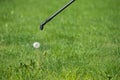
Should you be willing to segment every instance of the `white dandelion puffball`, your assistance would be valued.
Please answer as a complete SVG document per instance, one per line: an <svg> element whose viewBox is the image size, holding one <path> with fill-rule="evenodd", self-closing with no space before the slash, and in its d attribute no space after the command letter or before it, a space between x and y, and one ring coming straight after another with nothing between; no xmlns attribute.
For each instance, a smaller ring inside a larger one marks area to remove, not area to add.
<svg viewBox="0 0 120 80"><path fill-rule="evenodd" d="M40 43L38 42L34 42L33 45L34 48L39 48L40 47Z"/></svg>

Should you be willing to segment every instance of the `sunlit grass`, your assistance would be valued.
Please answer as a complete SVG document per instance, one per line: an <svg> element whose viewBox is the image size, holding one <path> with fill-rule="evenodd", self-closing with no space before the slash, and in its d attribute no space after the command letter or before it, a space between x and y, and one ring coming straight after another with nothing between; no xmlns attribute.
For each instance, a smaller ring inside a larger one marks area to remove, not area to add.
<svg viewBox="0 0 120 80"><path fill-rule="evenodd" d="M86 1L84 0L78 0L63 12L46 25L43 31L40 31L39 28L40 23L66 3L68 1L58 1L54 0L52 1L46 0L42 1L38 0L10 0L12 1L6 0L0 0L0 80L119 80L120 78L120 26L120 9L119 5L120 1L118 0L99 0L101 1L93 0ZM38 50L34 49L32 45L36 41L40 42L41 46Z"/></svg>

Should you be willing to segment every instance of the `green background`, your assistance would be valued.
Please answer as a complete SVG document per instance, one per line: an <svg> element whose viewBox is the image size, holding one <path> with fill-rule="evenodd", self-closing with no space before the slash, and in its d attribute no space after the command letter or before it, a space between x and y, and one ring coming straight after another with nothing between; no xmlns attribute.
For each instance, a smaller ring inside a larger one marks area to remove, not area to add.
<svg viewBox="0 0 120 80"><path fill-rule="evenodd" d="M44 30L42 31L39 30L39 26L47 17L51 15L64 5L70 0L58 0L60 1L55 0L49 1L51 0L0 0L0 80L120 80L120 0L77 0L68 8L47 24L45 26ZM34 49L32 45L36 41L40 42L41 46L39 49Z"/></svg>

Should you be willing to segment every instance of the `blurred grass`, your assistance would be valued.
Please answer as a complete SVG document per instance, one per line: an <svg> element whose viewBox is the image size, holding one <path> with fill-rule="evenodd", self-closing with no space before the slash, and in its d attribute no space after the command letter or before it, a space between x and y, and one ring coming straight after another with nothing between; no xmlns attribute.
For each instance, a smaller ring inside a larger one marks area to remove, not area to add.
<svg viewBox="0 0 120 80"><path fill-rule="evenodd" d="M118 0L98 0L100 1L92 0L87 1L83 0L78 0L67 9L46 25L44 31L40 31L39 28L40 23L66 3L70 0L55 1L55 0L51 1L47 0L42 1L38 0L10 0L12 1L6 0L0 0L0 80L40 80L38 79L45 80L119 80L120 78L120 26L120 9L119 5L120 1ZM33 49L32 44L36 41L41 43L41 48L37 51ZM40 61L36 60L36 53L40 54L39 55ZM37 62L39 62L41 66L36 66Z"/></svg>

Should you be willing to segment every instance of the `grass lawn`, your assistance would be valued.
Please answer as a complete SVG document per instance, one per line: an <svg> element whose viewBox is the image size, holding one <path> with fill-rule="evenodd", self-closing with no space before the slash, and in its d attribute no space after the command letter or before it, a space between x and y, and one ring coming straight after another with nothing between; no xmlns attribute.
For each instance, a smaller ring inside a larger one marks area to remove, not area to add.
<svg viewBox="0 0 120 80"><path fill-rule="evenodd" d="M47 24L45 26L44 30L40 32L39 26L47 17L51 15L70 0L61 0L59 1L55 0L49 1L51 0L0 0L0 80L120 80L120 0L77 0L68 8ZM34 49L32 45L35 41L40 42L41 46L39 49Z"/></svg>

